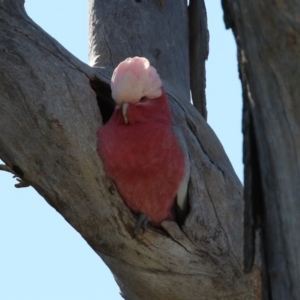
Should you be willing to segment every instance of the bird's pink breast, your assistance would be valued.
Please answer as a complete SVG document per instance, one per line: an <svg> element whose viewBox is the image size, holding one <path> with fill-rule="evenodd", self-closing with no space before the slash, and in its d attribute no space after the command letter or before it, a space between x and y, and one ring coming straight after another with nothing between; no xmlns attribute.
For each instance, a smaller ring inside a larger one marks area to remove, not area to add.
<svg viewBox="0 0 300 300"><path fill-rule="evenodd" d="M125 125L120 122L120 112L115 111L111 119L98 133L99 140L98 145L98 151L103 160L106 171L114 180L121 195L124 201L130 209L137 213L143 213L147 215L150 222L154 225L159 225L164 219L174 219L173 206L175 197L180 183L184 175L185 167L183 153L179 146L176 138L172 132L170 122L154 122L142 123L131 125Z"/></svg>

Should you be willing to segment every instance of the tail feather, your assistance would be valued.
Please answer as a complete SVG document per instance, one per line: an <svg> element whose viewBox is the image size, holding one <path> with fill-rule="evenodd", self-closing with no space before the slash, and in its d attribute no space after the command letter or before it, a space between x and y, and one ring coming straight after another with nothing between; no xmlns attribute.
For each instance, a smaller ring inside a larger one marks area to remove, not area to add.
<svg viewBox="0 0 300 300"><path fill-rule="evenodd" d="M181 183L177 192L176 203L175 208L176 206L176 220L180 227L184 224L185 219L188 213L189 208L188 199L188 190L189 172L186 172L186 174Z"/></svg>

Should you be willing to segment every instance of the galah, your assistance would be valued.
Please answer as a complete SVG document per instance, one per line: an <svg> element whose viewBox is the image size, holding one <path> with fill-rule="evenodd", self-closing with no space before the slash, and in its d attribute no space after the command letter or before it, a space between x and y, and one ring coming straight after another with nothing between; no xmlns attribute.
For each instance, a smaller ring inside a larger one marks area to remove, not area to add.
<svg viewBox="0 0 300 300"><path fill-rule="evenodd" d="M142 57L133 57L121 62L114 71L111 81L112 98L116 101L116 107L110 119L98 132L98 152L103 161L106 172L113 179L124 202L131 210L139 215L133 235L136 235L142 226L144 230L148 221L152 225L158 227L163 220L175 220L176 209L180 213L179 217L182 221L182 215L186 210L186 190L187 186L185 157L176 137L172 131L171 118L171 112L166 93L156 69L152 67L147 59Z"/></svg>

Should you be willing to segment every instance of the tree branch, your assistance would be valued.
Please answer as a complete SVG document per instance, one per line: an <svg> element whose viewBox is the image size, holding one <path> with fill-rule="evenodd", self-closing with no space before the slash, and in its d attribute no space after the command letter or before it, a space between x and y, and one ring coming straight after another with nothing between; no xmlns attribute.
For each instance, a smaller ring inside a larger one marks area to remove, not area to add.
<svg viewBox="0 0 300 300"><path fill-rule="evenodd" d="M203 0L190 0L190 4L188 8L189 14L189 30L190 42L189 46L190 50L190 75L191 91L192 95L193 103L197 110L200 112L204 119L207 119L206 98L205 96L206 78L205 61L207 60L209 51L209 33L207 27L207 20L205 4Z"/></svg>
<svg viewBox="0 0 300 300"><path fill-rule="evenodd" d="M156 65L161 68L172 107L174 122L179 137L191 164L189 199L191 208L182 231L174 224L164 226L165 230L150 228L132 240L135 217L124 204L111 180L106 175L96 149L97 139L96 132L102 125L99 108L94 90L96 90L99 102L110 103L109 82L112 68L91 68L80 62L28 18L21 6L14 7L2 1L0 5L0 52L4 55L0 55L0 157L9 166L17 166L25 178L82 236L111 269L125 297L129 299L214 299L218 298L243 299L258 299L258 274L242 274L242 229L241 224L242 204L242 186L237 178L219 141L205 121L189 102L188 83L181 83L182 91L177 87L182 75L172 79L167 67L155 59ZM104 54L105 67L118 60L115 55L119 46L108 36L105 47L101 44L101 49L109 46L112 56ZM98 41L97 34L102 35L102 31L92 30L94 39ZM104 2L101 7L105 14L104 8L116 1ZM98 14L91 1L92 18ZM165 49L161 47L162 58L167 59ZM162 9L171 8L166 0ZM182 30L186 33L187 19ZM118 24L114 30L119 30L122 22ZM109 23L99 20L108 27ZM92 50L91 57L97 57ZM144 16L139 8L138 13Z"/></svg>
<svg viewBox="0 0 300 300"><path fill-rule="evenodd" d="M300 61L299 41L300 39L299 2L290 0L284 2L267 0L256 2L229 0L223 0L226 25L232 28L237 42L242 72L242 82L244 94L244 106L245 110L243 125L244 138L245 192L246 207L245 216L246 239L245 243L246 267L249 271L253 257L254 227L260 223L262 227L264 267L264 299L298 299L300 292L300 288L298 284L300 265L300 253L299 249L300 241L299 231L300 223L299 213L300 209L299 199L300 189L298 180L300 173L299 155L300 149L299 136L300 120L299 122L300 108L299 104L300 90L299 79Z"/></svg>

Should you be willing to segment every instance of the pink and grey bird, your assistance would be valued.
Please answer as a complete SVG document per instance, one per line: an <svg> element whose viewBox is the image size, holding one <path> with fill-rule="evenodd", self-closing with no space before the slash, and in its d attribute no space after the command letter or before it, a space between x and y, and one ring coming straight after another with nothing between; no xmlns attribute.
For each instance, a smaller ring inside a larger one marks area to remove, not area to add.
<svg viewBox="0 0 300 300"><path fill-rule="evenodd" d="M163 220L174 220L176 208L183 213L186 209L186 202L185 191L187 186L185 161L183 152L176 137L172 132L171 113L166 93L156 69L152 67L147 59L142 57L133 57L121 62L114 71L111 82L112 97L117 104L111 118L98 132L98 153L103 159L105 170L114 181L126 205L134 212L140 215L134 233L135 235L141 226L145 228L148 220L152 226L159 226Z"/></svg>

